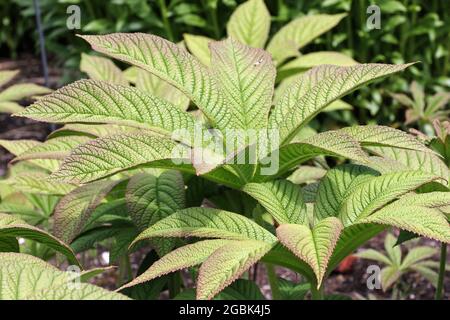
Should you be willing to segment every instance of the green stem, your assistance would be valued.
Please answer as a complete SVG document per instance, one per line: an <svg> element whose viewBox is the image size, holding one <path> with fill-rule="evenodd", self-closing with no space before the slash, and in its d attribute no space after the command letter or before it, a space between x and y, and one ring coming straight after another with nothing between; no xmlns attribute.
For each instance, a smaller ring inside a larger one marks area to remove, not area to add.
<svg viewBox="0 0 450 320"><path fill-rule="evenodd" d="M435 300L441 300L443 296L444 287L443 287L446 269L447 251L447 244L442 242L441 247L440 260L439 275L438 280L435 297Z"/></svg>
<svg viewBox="0 0 450 320"><path fill-rule="evenodd" d="M119 280L121 284L123 284L127 283L133 279L131 264L129 258L130 257L126 254L120 259L119 266Z"/></svg>
<svg viewBox="0 0 450 320"><path fill-rule="evenodd" d="M317 288L317 284L314 282L311 283L311 288L312 300L324 300L323 285L321 287Z"/></svg>
<svg viewBox="0 0 450 320"><path fill-rule="evenodd" d="M168 13L166 5L165 0L158 0L159 7L160 9L164 27L166 34L169 40L173 42L174 40L173 34L170 23L168 17Z"/></svg>
<svg viewBox="0 0 450 320"><path fill-rule="evenodd" d="M169 289L169 295L170 299L172 299L176 297L180 292L181 282L181 276L180 272L175 272L169 279L168 285Z"/></svg>
<svg viewBox="0 0 450 320"><path fill-rule="evenodd" d="M272 299L275 300L279 300L281 299L281 295L278 282L278 278L277 278L275 270L274 265L270 264L266 264L266 267L268 278L272 293Z"/></svg>

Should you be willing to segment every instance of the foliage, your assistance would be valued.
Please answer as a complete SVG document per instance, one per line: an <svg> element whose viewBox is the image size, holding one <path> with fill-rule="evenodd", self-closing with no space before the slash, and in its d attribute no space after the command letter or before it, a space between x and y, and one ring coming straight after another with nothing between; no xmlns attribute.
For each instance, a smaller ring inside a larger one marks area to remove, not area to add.
<svg viewBox="0 0 450 320"><path fill-rule="evenodd" d="M25 83L15 84L6 88L4 87L20 72L17 70L7 70L3 71L0 71L0 113L14 113L19 112L23 109L19 103L23 99L45 94L50 93L51 90L41 86L31 83Z"/></svg>
<svg viewBox="0 0 450 320"><path fill-rule="evenodd" d="M248 270L258 262L266 265L274 298L287 297L303 298L309 290L313 299L335 299L340 297L323 295L325 280L342 260L374 236L390 226L444 243L450 242L450 229L447 213L450 203L448 166L432 148L442 148L441 142L428 146L418 139L397 129L376 125L362 125L317 132L308 126L320 113L342 106L341 97L409 67L413 64L349 64L336 60L336 64L321 65L314 59L298 56L298 49L333 26L342 16L314 15L294 20L276 33L263 51L269 31L270 15L261 0L251 0L238 7L227 26L228 38L219 42L187 35L187 48L151 34L121 33L80 36L100 53L133 66L123 71L108 58L82 54L81 69L91 78L70 84L40 99L15 115L63 125L43 142L24 140L0 140L0 144L16 156L1 187L0 247L8 268L18 273L29 272L21 261L28 260L49 271L45 279L67 279L67 273L55 269L32 255L48 261L58 251L55 261L84 266L75 255L102 244L110 253L112 263L119 265L118 291L134 299L155 299L167 288L171 298L223 299L262 298L256 284L249 280ZM48 299L88 297L124 298L89 285L78 294L61 289L62 282L55 280L54 296L50 296L32 282L21 295ZM305 282L298 286L276 278L273 266L286 267L302 275ZM129 256L142 247L151 248L134 278L129 265ZM17 242L16 237L23 237L47 250L28 250ZM195 290L182 284L180 271L186 269L196 283ZM290 64L297 74L280 83L280 75ZM33 286L38 290L30 293L28 288ZM343 56L332 52L334 58Z"/></svg>
<svg viewBox="0 0 450 320"><path fill-rule="evenodd" d="M386 266L381 271L380 277L382 288L385 291L395 286L394 292L400 291L401 286L401 280L407 273L416 272L426 279L436 288L438 280L438 274L436 270L439 266L438 262L432 259L437 254L438 250L429 246L415 246L409 249L406 256L402 257L402 246L396 245L396 239L392 234L388 233L385 238L384 243L386 254L380 252L373 249L367 249L359 252L355 255L360 258L372 260L381 263Z"/></svg>

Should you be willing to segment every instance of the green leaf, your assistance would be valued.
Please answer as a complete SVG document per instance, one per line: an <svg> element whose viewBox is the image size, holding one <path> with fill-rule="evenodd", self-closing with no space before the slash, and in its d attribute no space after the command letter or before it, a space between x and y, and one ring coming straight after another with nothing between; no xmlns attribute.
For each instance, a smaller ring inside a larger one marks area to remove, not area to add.
<svg viewBox="0 0 450 320"><path fill-rule="evenodd" d="M183 35L184 41L187 47L192 54L202 63L206 66L210 66L211 62L211 53L209 47L209 43L215 41L212 39L207 37L195 35L184 33Z"/></svg>
<svg viewBox="0 0 450 320"><path fill-rule="evenodd" d="M390 233L388 233L385 238L384 245L384 247L391 261L391 265L395 266L399 271L400 269L402 258L402 252L400 247L396 245L396 238Z"/></svg>
<svg viewBox="0 0 450 320"><path fill-rule="evenodd" d="M442 178L438 181L447 186L450 178L450 171L444 162L435 154L431 152L424 152L420 151L378 146L364 147L371 152L377 155L398 163L405 169L403 170L410 169L418 170L436 175Z"/></svg>
<svg viewBox="0 0 450 320"><path fill-rule="evenodd" d="M368 216L373 212L393 200L402 195L414 190L424 184L434 180L438 177L419 171L412 171L408 170L386 174L378 177L375 177L357 187L353 191L342 204L339 213L339 217L345 226L358 222Z"/></svg>
<svg viewBox="0 0 450 320"><path fill-rule="evenodd" d="M87 123L102 123L131 126L150 130L162 135L171 136L174 130L181 128L192 130L194 126L194 118L178 108L159 98L150 95L135 88L116 85L94 80L81 80L62 88L36 102L17 115L41 121L60 123L82 122Z"/></svg>
<svg viewBox="0 0 450 320"><path fill-rule="evenodd" d="M380 276L381 280L381 284L383 291L387 291L396 281L398 281L401 276L401 272L398 270L396 266L389 266L382 269L381 272Z"/></svg>
<svg viewBox="0 0 450 320"><path fill-rule="evenodd" d="M319 36L332 28L338 24L340 20L344 18L347 14L326 15L323 14L317 15L304 16L296 19L287 24L276 33L268 44L267 49L277 63L280 64L288 58L298 56L299 54L298 50L306 45Z"/></svg>
<svg viewBox="0 0 450 320"><path fill-rule="evenodd" d="M337 216L344 201L358 186L370 180L374 177L379 175L379 173L366 166L350 164L344 164L336 167L328 171L324 178L320 182L319 187L317 191L316 204L314 208L314 217L318 220L320 220L330 216Z"/></svg>
<svg viewBox="0 0 450 320"><path fill-rule="evenodd" d="M248 47L230 38L220 42L214 42L210 45L211 51L211 64L214 65L213 72L217 81L219 89L223 92L227 106L227 110L231 115L231 121L228 125L229 128L254 129L266 128L268 116L271 107L276 71L269 54L263 50Z"/></svg>
<svg viewBox="0 0 450 320"><path fill-rule="evenodd" d="M358 248L369 240L383 231L386 227L382 225L372 224L357 224L349 227L345 227L341 234L331 258L329 263L328 274L336 268L342 260L354 252Z"/></svg>
<svg viewBox="0 0 450 320"><path fill-rule="evenodd" d="M88 75L91 79L104 81L109 83L127 86L128 82L120 69L109 59L102 57L95 56L82 53L81 55L80 70Z"/></svg>
<svg viewBox="0 0 450 320"><path fill-rule="evenodd" d="M157 222L184 207L185 203L184 184L182 176L178 171L165 171L157 176L145 173L136 175L129 180L126 195L128 211L133 221L141 231L146 229Z"/></svg>
<svg viewBox="0 0 450 320"><path fill-rule="evenodd" d="M126 192L127 206L129 215L140 231L142 231L153 225L157 222L175 212L185 207L185 200L184 183L182 175L176 171L164 171L158 176L144 173L136 175L130 179ZM170 251L174 244L172 239L154 239L153 242L160 252Z"/></svg>
<svg viewBox="0 0 450 320"><path fill-rule="evenodd" d="M217 297L216 295L216 300L250 300L254 301L261 300L265 300L265 299L260 289L257 284L253 281L244 279L239 279L233 283L228 287L223 290Z"/></svg>
<svg viewBox="0 0 450 320"><path fill-rule="evenodd" d="M139 68L133 67L139 70L137 72L136 83L136 87L139 89L164 100L178 107L184 111L189 107L189 98L179 90L173 86L151 73L145 70Z"/></svg>
<svg viewBox="0 0 450 320"><path fill-rule="evenodd" d="M134 286L151 280L172 272L200 264L204 261L215 251L229 242L228 240L217 239L219 240L207 240L201 241L181 247L165 255L159 260L152 264L150 268L132 281L120 288L119 292L126 288Z"/></svg>
<svg viewBox="0 0 450 320"><path fill-rule="evenodd" d="M371 260L383 263L389 266L390 265L392 264L388 257L387 257L378 251L373 249L366 249L354 255L354 256L359 258Z"/></svg>
<svg viewBox="0 0 450 320"><path fill-rule="evenodd" d="M127 298L121 294L108 291L99 287L89 284L74 282L75 277L74 273L61 271L49 264L32 256L23 254L13 253L0 253L0 299L5 300L126 300Z"/></svg>
<svg viewBox="0 0 450 320"><path fill-rule="evenodd" d="M1 102L0 100L0 113L7 113L11 114L21 112L25 109L21 106L21 105L15 102L5 101Z"/></svg>
<svg viewBox="0 0 450 320"><path fill-rule="evenodd" d="M421 246L413 248L412 248L405 257L401 264L400 268L404 270L412 267L419 262L430 258L436 255L438 251L436 248L434 248L427 246Z"/></svg>
<svg viewBox="0 0 450 320"><path fill-rule="evenodd" d="M263 241L249 240L243 241L232 241L216 250L207 259L200 268L197 284L197 300L209 300L238 278L254 264L263 257L266 253L270 251L273 245Z"/></svg>
<svg viewBox="0 0 450 320"><path fill-rule="evenodd" d="M328 170L318 167L306 165L302 165L291 174L287 179L293 183L298 185L306 183L312 183L317 181L324 177Z"/></svg>
<svg viewBox="0 0 450 320"><path fill-rule="evenodd" d="M342 223L335 217L330 217L319 221L311 230L308 226L289 224L281 225L277 229L277 235L281 243L294 253L298 257L308 263L314 271L317 279L317 288L321 286L322 281L327 269L328 263L338 240L343 227Z"/></svg>
<svg viewBox="0 0 450 320"><path fill-rule="evenodd" d="M82 186L74 190L62 198L55 209L54 218L54 234L59 238L68 243L70 243L82 230L85 224L94 210L104 198L121 180L112 181L104 180Z"/></svg>
<svg viewBox="0 0 450 320"><path fill-rule="evenodd" d="M399 149L404 149L413 150L430 153L434 152L417 139L415 137L404 132L390 127L374 125L367 125L365 126L354 126L340 129L350 135L360 142L363 147L379 146L386 147L393 147Z"/></svg>
<svg viewBox="0 0 450 320"><path fill-rule="evenodd" d="M324 51L322 52L315 52L307 54L302 55L291 61L285 64L279 68L279 72L284 72L292 70L304 70L321 65L326 64L344 66L350 66L358 63L350 57L344 54L338 52Z"/></svg>
<svg viewBox="0 0 450 320"><path fill-rule="evenodd" d="M94 50L101 52L115 58L132 64L148 71L173 85L187 95L204 113L213 125L217 125L218 129L225 129L226 125L229 121L227 111L223 106L223 98L216 88L216 84L210 73L210 71L184 49L162 38L153 35L138 33L127 34L119 33L100 36L83 36L81 37L91 44Z"/></svg>
<svg viewBox="0 0 450 320"><path fill-rule="evenodd" d="M0 213L0 238L20 237L32 240L43 244L66 256L69 262L73 264L80 265L74 253L70 247L63 242L57 238L46 232L36 227L29 225L22 220L13 216L8 214Z"/></svg>
<svg viewBox="0 0 450 320"><path fill-rule="evenodd" d="M367 217L359 220L360 223L375 223L389 225L405 230L446 243L450 243L450 227L446 218L441 212L436 209L413 205L397 207L394 201L394 205L389 205Z"/></svg>
<svg viewBox="0 0 450 320"><path fill-rule="evenodd" d="M35 194L54 195L58 195L63 196L75 189L77 187L74 185L52 181L48 181L48 175L41 174L37 173L31 173L29 174L21 174L11 179L11 183L17 191L21 191L27 193Z"/></svg>
<svg viewBox="0 0 450 320"><path fill-rule="evenodd" d="M52 92L52 90L32 83L23 83L19 84L15 84L0 92L0 101L19 101L25 98L34 96L39 95L43 95Z"/></svg>
<svg viewBox="0 0 450 320"><path fill-rule="evenodd" d="M177 212L158 222L140 234L133 243L146 239L154 237L185 237L190 236L195 237L220 238L234 240L246 240L250 239L264 241L270 243L276 242L276 238L269 232L251 220L241 215L223 210L208 208L188 208Z"/></svg>
<svg viewBox="0 0 450 320"><path fill-rule="evenodd" d="M32 147L21 153L14 159L15 161L35 159L63 159L68 156L71 150L78 146L87 142L93 139L83 136L67 136L65 137L60 137L48 140L44 142Z"/></svg>
<svg viewBox="0 0 450 320"><path fill-rule="evenodd" d="M327 65L314 68L302 75L299 80L290 86L279 100L271 114L269 121L271 128L280 128L280 139L283 144L293 139L301 127L305 125L324 108L332 102L357 89L362 86L375 80L400 71L411 65L409 64L399 65L377 64L360 64L347 67L342 67Z"/></svg>
<svg viewBox="0 0 450 320"><path fill-rule="evenodd" d="M60 181L64 181L78 183L83 183L95 180L112 175L123 170L133 168L139 165L150 163L159 160L168 160L177 155L176 148L180 148L180 150L187 150L187 148L178 144L171 140L149 134L137 133L124 133L94 140L75 149L71 152L70 156L66 158L57 172L53 173L52 177ZM169 164L175 165L171 160Z"/></svg>
<svg viewBox="0 0 450 320"><path fill-rule="evenodd" d="M227 24L227 32L229 36L251 47L259 48L263 48L269 35L271 18L270 14L265 5L263 0L249 0L237 7L231 16Z"/></svg>
<svg viewBox="0 0 450 320"><path fill-rule="evenodd" d="M282 300L304 300L304 299L306 295L310 290L310 285L309 283L305 283L297 284L282 278L278 278L277 283L278 281L279 289L281 294Z"/></svg>
<svg viewBox="0 0 450 320"><path fill-rule="evenodd" d="M6 84L12 80L15 76L19 74L20 71L18 70L4 70L0 71L0 87L4 86Z"/></svg>
<svg viewBox="0 0 450 320"><path fill-rule="evenodd" d="M270 213L279 224L288 223L299 224L303 224L307 222L306 213L306 206L301 191L300 187L286 180L277 180L263 183L252 183L246 184L242 190L247 193L260 202L263 207Z"/></svg>
<svg viewBox="0 0 450 320"><path fill-rule="evenodd" d="M291 143L281 147L277 152L279 153L279 168L276 174L278 176L288 171L297 165L318 156L330 156L348 158L360 162L368 162L368 157L360 147L359 143L350 136L338 130L333 130L314 135L298 142ZM267 163L267 159L263 159L261 163Z"/></svg>

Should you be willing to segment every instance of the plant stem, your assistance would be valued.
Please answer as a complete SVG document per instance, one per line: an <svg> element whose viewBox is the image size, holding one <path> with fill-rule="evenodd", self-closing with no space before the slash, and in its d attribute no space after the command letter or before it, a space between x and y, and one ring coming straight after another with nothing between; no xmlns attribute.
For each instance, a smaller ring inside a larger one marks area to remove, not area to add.
<svg viewBox="0 0 450 320"><path fill-rule="evenodd" d="M278 281L275 270L274 266L271 264L266 264L266 268L270 286L271 287L272 297L273 300L280 300L281 298L281 294L279 288Z"/></svg>
<svg viewBox="0 0 450 320"><path fill-rule="evenodd" d="M324 286L322 286L318 288L317 289L317 285L315 282L311 283L311 288L312 300L324 300L323 287Z"/></svg>
<svg viewBox="0 0 450 320"><path fill-rule="evenodd" d="M175 272L169 279L168 285L169 289L169 295L170 299L172 299L176 297L180 292L181 280L181 276L180 272Z"/></svg>
<svg viewBox="0 0 450 320"><path fill-rule="evenodd" d="M133 277L132 273L131 264L129 258L130 257L126 254L120 259L119 266L119 281L123 284L127 283L132 280Z"/></svg>
<svg viewBox="0 0 450 320"><path fill-rule="evenodd" d="M173 34L170 23L168 19L168 13L166 5L165 0L158 0L159 7L160 9L164 27L167 36L169 40L173 42L174 40Z"/></svg>
<svg viewBox="0 0 450 320"><path fill-rule="evenodd" d="M439 270L439 275L438 280L435 297L435 300L441 300L443 296L443 287L446 269L447 248L447 244L445 243L441 243L440 265Z"/></svg>

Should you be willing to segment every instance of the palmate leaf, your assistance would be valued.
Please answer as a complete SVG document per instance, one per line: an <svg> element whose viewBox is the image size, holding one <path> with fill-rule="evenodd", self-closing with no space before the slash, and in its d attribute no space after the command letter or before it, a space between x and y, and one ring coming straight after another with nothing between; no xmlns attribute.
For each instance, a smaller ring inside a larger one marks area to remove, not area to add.
<svg viewBox="0 0 450 320"><path fill-rule="evenodd" d="M317 67L312 69L306 73L296 82L289 87L279 101L272 112L269 121L271 128L280 128L280 140L284 143L288 142L293 139L301 127L305 125L318 113L329 104L361 86L371 82L375 80L400 71L409 66L411 64L398 65L376 64L359 64L354 66L344 67L326 65Z"/></svg>
<svg viewBox="0 0 450 320"><path fill-rule="evenodd" d="M224 41L218 42L214 42L210 45L211 51L211 62L214 67L212 69L218 84L224 95L228 111L232 114L232 124L231 122L229 128L255 129L259 129L267 127L267 120L272 98L275 79L276 71L269 54L263 50L251 48L240 43L230 38Z"/></svg>
<svg viewBox="0 0 450 320"><path fill-rule="evenodd" d="M307 222L306 211L306 206L302 194L300 186L294 184L286 180L277 180L263 183L252 183L246 184L242 190L247 193L260 202L263 207L270 213L279 224L287 223L298 224L303 224Z"/></svg>
<svg viewBox="0 0 450 320"><path fill-rule="evenodd" d="M320 14L322 15L311 15L298 18L292 21L277 32L268 44L267 49L277 63L280 64L288 58L298 56L299 54L298 50L305 46L314 39L332 28L338 24L340 20L344 18L347 14L326 15Z"/></svg>
<svg viewBox="0 0 450 320"><path fill-rule="evenodd" d="M36 227L30 225L25 222L24 221L9 214L0 213L0 239L8 239L18 237L29 239L43 244L66 256L69 262L73 264L80 265L74 253L70 247L62 241L48 233Z"/></svg>
<svg viewBox="0 0 450 320"><path fill-rule="evenodd" d="M207 37L195 35L187 34L183 34L185 44L189 50L196 58L200 60L200 62L206 66L210 66L211 62L211 53L209 47L209 43L215 40Z"/></svg>
<svg viewBox="0 0 450 320"><path fill-rule="evenodd" d="M357 253L353 256L363 259L366 259L375 261L383 263L387 265L391 265L392 261L386 256L380 252L376 250L372 249L368 249Z"/></svg>
<svg viewBox="0 0 450 320"><path fill-rule="evenodd" d="M328 263L343 227L341 221L333 216L320 221L311 229L307 226L302 225L288 224L280 225L277 229L277 236L281 243L294 253L298 257L308 263L314 271L317 279L317 288L321 286L322 281L327 269Z"/></svg>
<svg viewBox="0 0 450 320"><path fill-rule="evenodd" d="M144 231L134 240L133 245L142 240L157 237L186 237L217 238L233 240L255 240L264 241L271 244L277 240L271 233L251 220L239 214L217 209L207 208L190 208L181 210L158 222Z"/></svg>
<svg viewBox="0 0 450 320"><path fill-rule="evenodd" d="M249 240L244 241L233 241L226 244L215 251L208 258L200 267L197 285L197 300L206 300L211 299L222 290L229 285L239 277L254 264L263 257L266 253L270 251L274 245L263 241Z"/></svg>
<svg viewBox="0 0 450 320"><path fill-rule="evenodd" d="M269 34L271 19L270 14L265 5L263 0L250 0L238 6L231 16L227 24L227 35L246 45L256 48L263 48L267 40Z"/></svg>
<svg viewBox="0 0 450 320"><path fill-rule="evenodd" d="M120 180L111 181L105 180L88 184L80 187L74 190L63 197L55 208L54 219L54 234L59 238L68 243L70 243L82 230L94 210L104 198L120 181Z"/></svg>
<svg viewBox="0 0 450 320"><path fill-rule="evenodd" d="M18 115L37 120L60 123L82 122L87 123L104 123L131 126L150 130L163 135L171 136L175 129L184 128L189 131L194 128L194 120L191 116L165 101L145 93L135 88L116 85L94 80L81 80L58 90L33 104Z"/></svg>
<svg viewBox="0 0 450 320"><path fill-rule="evenodd" d="M81 55L80 70L88 75L91 79L104 81L109 83L121 85L126 86L129 84L127 80L120 69L109 59L102 57L94 56L82 53Z"/></svg>
<svg viewBox="0 0 450 320"><path fill-rule="evenodd" d="M49 264L39 259L29 255L14 253L0 253L0 299L3 300L127 300L128 298L121 294L108 291L104 289L90 284L82 283L75 283L75 273L61 271Z"/></svg>
<svg viewBox="0 0 450 320"><path fill-rule="evenodd" d="M100 36L82 36L82 38L89 42L95 50L142 68L168 82L186 94L203 112L212 124L217 126L220 129L225 129L230 120L226 108L223 107L223 98L217 89L215 81L211 76L210 71L191 55L183 48L162 38L152 35L137 33L128 34L118 33Z"/></svg>
<svg viewBox="0 0 450 320"><path fill-rule="evenodd" d="M414 190L424 184L436 180L436 176L417 171L405 171L386 174L379 177L375 177L355 188L351 194L343 202L339 211L339 217L346 227L367 217L373 212L393 200L402 195Z"/></svg>

